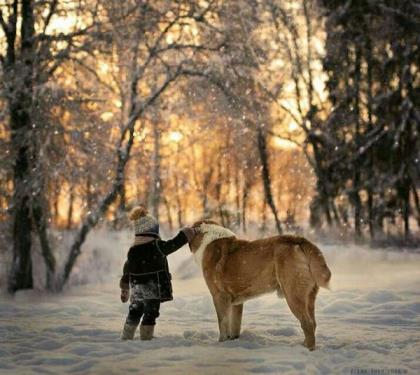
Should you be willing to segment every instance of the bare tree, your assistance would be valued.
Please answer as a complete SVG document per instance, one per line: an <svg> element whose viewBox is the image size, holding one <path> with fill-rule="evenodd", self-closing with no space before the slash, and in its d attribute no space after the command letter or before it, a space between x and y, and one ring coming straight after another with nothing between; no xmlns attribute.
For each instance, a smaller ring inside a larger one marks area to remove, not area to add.
<svg viewBox="0 0 420 375"><path fill-rule="evenodd" d="M19 289L32 287L31 242L31 229L35 228L39 236L43 255L47 266L47 288L52 289L62 289L68 279L88 233L98 222L118 196L123 196L125 169L134 141L134 134L136 125L145 112L182 73L183 68L193 59L196 52L205 51L207 47L188 42L183 39L184 32L174 39L166 37L171 33L176 33L188 24L199 23L206 24L206 16L212 5L201 7L187 2L180 4L159 4L159 10L151 2L133 1L123 7L121 13L108 22L104 13L109 3L100 6L99 1L81 4L77 2L62 4L54 0L48 3L48 12L41 12L32 1L23 1L20 7L18 0L7 3L0 16L1 30L6 37L5 56L1 56L6 99L8 104L13 149L15 150L14 177L14 195L12 209L14 225L14 259L9 281L9 290L13 292ZM124 25L127 19L138 37L130 50L133 72L130 76L128 94L125 99L127 115L121 117L120 132L115 151L114 171L110 176L110 186L101 188L103 194L96 206L90 203L91 207L76 234L61 276L56 275L56 262L48 236L48 205L43 197L45 182L42 173L32 173L43 169L42 160L38 158L38 150L33 125L37 107L36 100L42 100L42 91L35 91L46 83L55 79L55 74L70 62L79 65L87 75L91 75L100 85L109 87L111 92L115 87L104 81L88 64L99 53L108 53L113 27ZM56 16L73 11L85 15L92 21L88 24L68 32L51 31L49 25ZM148 93L143 91L145 86L151 87L155 87ZM209 49L217 50L217 40ZM175 50L179 58L173 60ZM20 23L22 29L16 30ZM85 59L80 58L84 53Z"/></svg>

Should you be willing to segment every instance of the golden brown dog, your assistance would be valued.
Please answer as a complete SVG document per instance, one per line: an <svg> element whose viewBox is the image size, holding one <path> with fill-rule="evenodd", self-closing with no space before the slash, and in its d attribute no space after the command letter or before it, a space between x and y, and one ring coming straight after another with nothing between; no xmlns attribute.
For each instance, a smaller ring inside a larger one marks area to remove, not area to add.
<svg viewBox="0 0 420 375"><path fill-rule="evenodd" d="M331 273L321 252L314 244L302 237L283 235L253 241L239 240L233 232L211 221L201 221L194 224L198 229L198 233L190 243L190 247L195 259L202 269L205 280L212 296L217 314L220 334L219 341L238 338L240 334L243 306L244 301L275 290L279 295L285 297L290 309L300 322L305 336L304 345L312 351L315 347L315 300L319 287L328 287L328 283L331 277Z"/></svg>

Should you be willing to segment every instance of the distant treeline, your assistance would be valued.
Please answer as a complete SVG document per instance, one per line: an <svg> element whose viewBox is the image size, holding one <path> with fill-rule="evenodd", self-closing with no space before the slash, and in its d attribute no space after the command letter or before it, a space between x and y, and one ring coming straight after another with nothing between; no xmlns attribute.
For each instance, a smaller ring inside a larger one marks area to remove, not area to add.
<svg viewBox="0 0 420 375"><path fill-rule="evenodd" d="M420 9L418 1L324 1L320 3L325 8L326 26L325 56L323 60L323 68L327 76L327 86L331 108L325 120L317 118L317 107L311 113L311 122L316 125L314 135L314 156L320 160L316 173L318 180L316 192L311 207L311 225L320 226L324 218L330 224L346 225L353 224L357 236L361 236L366 228L372 238L384 235L384 222L391 224L399 220L403 222L404 236L410 236L410 218L414 218L420 227L419 189L420 185Z"/></svg>

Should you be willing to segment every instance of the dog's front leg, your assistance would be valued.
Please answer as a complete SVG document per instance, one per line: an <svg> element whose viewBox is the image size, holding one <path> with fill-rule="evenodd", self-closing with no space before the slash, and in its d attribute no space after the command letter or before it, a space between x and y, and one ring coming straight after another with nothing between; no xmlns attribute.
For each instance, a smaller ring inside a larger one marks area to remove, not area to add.
<svg viewBox="0 0 420 375"><path fill-rule="evenodd" d="M243 304L238 304L240 305L234 305L231 307L230 338L231 340L239 338L241 329L241 325L243 308Z"/></svg>
<svg viewBox="0 0 420 375"><path fill-rule="evenodd" d="M229 333L230 329L230 324L231 310L232 306L231 303L231 299L229 295L222 294L213 295L213 300L215 307L218 319L219 331L219 342L225 341L230 339Z"/></svg>

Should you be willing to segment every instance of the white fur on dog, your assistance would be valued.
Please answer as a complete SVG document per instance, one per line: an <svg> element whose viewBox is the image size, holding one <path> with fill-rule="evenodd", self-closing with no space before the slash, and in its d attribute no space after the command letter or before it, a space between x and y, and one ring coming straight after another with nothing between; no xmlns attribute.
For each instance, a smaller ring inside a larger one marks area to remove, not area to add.
<svg viewBox="0 0 420 375"><path fill-rule="evenodd" d="M221 226L214 224L210 224L204 223L199 226L199 232L205 235L197 251L194 254L194 258L197 264L202 268L202 263L204 252L207 246L212 242L218 239L232 237L237 236L233 232L228 229Z"/></svg>

